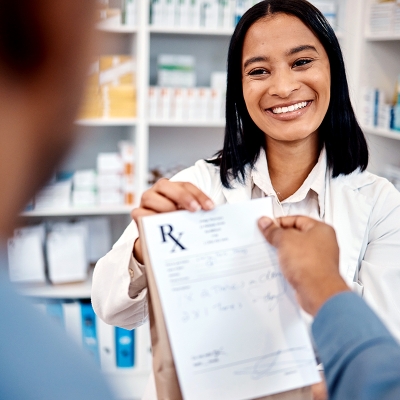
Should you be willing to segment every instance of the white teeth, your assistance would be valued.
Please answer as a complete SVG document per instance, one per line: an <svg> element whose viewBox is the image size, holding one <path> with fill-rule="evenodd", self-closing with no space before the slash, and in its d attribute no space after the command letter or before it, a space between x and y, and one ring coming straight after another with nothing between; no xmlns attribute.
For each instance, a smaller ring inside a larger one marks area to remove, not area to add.
<svg viewBox="0 0 400 400"><path fill-rule="evenodd" d="M303 102L297 103L293 105L291 105L287 107L277 107L272 109L272 111L274 114L278 114L285 113L297 110L303 108L307 106L307 102L305 101Z"/></svg>

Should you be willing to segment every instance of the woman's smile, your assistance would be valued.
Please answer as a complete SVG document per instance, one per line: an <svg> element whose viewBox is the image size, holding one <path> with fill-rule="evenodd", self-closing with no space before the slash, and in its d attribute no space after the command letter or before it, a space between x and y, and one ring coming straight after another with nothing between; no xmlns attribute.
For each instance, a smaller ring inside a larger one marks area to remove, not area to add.
<svg viewBox="0 0 400 400"><path fill-rule="evenodd" d="M264 111L269 115L267 116L274 118L278 120L285 121L293 120L302 116L307 112L309 108L313 101L297 101L295 102L291 102L286 104L282 104L268 108Z"/></svg>

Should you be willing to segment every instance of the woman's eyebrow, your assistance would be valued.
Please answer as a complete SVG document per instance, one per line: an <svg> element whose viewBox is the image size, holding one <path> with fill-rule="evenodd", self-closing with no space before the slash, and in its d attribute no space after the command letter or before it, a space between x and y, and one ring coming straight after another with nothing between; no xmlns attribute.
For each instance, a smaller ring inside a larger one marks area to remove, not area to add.
<svg viewBox="0 0 400 400"><path fill-rule="evenodd" d="M306 50L310 50L315 51L318 55L318 51L317 50L314 46L310 45L301 45L296 47L295 47L291 49L286 52L286 55L292 55L300 52Z"/></svg>
<svg viewBox="0 0 400 400"><path fill-rule="evenodd" d="M246 60L243 66L244 69L249 65L253 63L261 62L265 62L269 61L269 57L263 56L254 56L256 57L252 57Z"/></svg>
<svg viewBox="0 0 400 400"><path fill-rule="evenodd" d="M298 53L305 50L310 50L314 51L318 54L319 54L316 48L312 45L301 45L296 47L295 47L287 51L286 54L288 56ZM244 69L249 65L253 63L262 62L267 62L269 61L269 57L265 56L256 56L250 58L245 61L243 67Z"/></svg>

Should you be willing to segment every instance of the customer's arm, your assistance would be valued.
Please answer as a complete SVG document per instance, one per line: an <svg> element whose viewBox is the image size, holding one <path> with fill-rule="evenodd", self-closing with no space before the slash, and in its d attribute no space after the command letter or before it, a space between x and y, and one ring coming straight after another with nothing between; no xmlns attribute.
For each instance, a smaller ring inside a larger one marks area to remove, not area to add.
<svg viewBox="0 0 400 400"><path fill-rule="evenodd" d="M330 399L354 399L373 400L400 399L400 348L381 322L361 298L351 292L339 274L338 267L339 252L334 231L330 226L306 217L285 217L277 220L275 225L269 218L262 218L259 222L259 227L268 241L277 248L282 271L295 290L300 304L308 312L316 316L313 325L313 334L322 361L324 365Z"/></svg>
<svg viewBox="0 0 400 400"><path fill-rule="evenodd" d="M394 400L400 399L400 347L379 319L358 295L349 292L336 295L328 300L321 308L315 318L312 329L314 338L325 369L325 375L331 400L351 399L356 400Z"/></svg>

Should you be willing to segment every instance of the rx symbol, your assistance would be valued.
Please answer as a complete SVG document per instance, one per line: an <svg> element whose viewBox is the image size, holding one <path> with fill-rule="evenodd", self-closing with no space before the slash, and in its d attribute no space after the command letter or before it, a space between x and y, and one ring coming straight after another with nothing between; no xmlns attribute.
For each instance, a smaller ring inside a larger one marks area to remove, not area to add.
<svg viewBox="0 0 400 400"><path fill-rule="evenodd" d="M161 225L160 228L162 237L162 241L163 243L167 242L168 236L174 243L174 245L171 251L171 252L175 252L175 250L178 246L181 250L185 250L185 248L180 242L183 232L180 232L177 236L172 234L173 228L171 225Z"/></svg>

